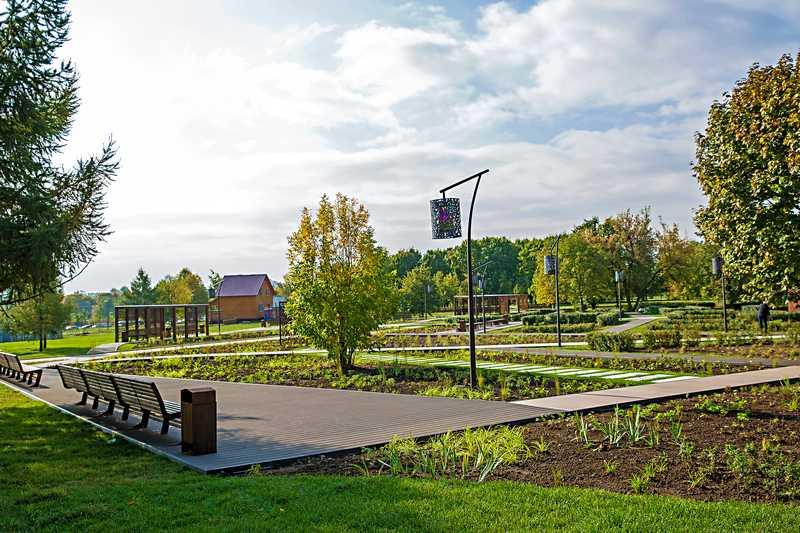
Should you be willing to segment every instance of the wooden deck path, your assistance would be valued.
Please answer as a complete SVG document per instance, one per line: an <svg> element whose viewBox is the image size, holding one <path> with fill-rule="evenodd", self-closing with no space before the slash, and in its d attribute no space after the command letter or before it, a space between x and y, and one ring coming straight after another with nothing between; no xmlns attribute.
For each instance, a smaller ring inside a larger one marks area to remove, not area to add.
<svg viewBox="0 0 800 533"><path fill-rule="evenodd" d="M800 379L800 366L791 366L697 378L690 380L680 380L636 386L535 399L514 402L515 404L555 410L569 413L612 408L618 406L650 402L703 393L720 391L725 389Z"/></svg>
<svg viewBox="0 0 800 533"><path fill-rule="evenodd" d="M40 388L25 388L24 392L81 418L117 432L121 437L192 468L206 473L243 471L255 464L265 465L317 455L341 452L384 444L394 437L423 437L462 429L529 421L557 411L502 402L458 399L300 387L162 378L153 378L165 399L178 401L180 389L210 385L216 390L218 407L218 453L196 457L180 455L180 431L178 427L170 428L169 434L162 437L152 423L150 432L126 429L139 421L133 414L127 424L119 421L119 410L116 417L90 418L98 413L73 404L81 398L76 391L64 389L55 370L45 369ZM1 377L4 383L17 383Z"/></svg>

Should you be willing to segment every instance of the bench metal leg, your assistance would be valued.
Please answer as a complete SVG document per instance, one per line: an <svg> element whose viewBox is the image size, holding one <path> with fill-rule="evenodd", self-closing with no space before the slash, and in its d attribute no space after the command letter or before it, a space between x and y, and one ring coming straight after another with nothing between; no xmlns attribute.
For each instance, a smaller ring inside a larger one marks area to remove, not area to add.
<svg viewBox="0 0 800 533"><path fill-rule="evenodd" d="M113 401L109 401L108 404L106 411L105 411L99 416L108 416L113 415L115 406L115 402Z"/></svg>
<svg viewBox="0 0 800 533"><path fill-rule="evenodd" d="M86 405L88 397L87 391L82 393L82 397L81 400L75 405Z"/></svg>
<svg viewBox="0 0 800 533"><path fill-rule="evenodd" d="M130 407L126 405L124 407L123 405L123 410L121 418L123 421L127 420L129 416L129 413Z"/></svg>
<svg viewBox="0 0 800 533"><path fill-rule="evenodd" d="M93 410L97 410L99 403L99 397L94 397L92 405L91 409L92 408Z"/></svg>
<svg viewBox="0 0 800 533"><path fill-rule="evenodd" d="M139 424L135 425L132 429L143 429L147 427L149 422L150 412L148 411L144 411L142 415L142 418Z"/></svg>
<svg viewBox="0 0 800 533"><path fill-rule="evenodd" d="M169 429L169 419L167 419L165 418L162 424L161 433L163 435L168 433Z"/></svg>

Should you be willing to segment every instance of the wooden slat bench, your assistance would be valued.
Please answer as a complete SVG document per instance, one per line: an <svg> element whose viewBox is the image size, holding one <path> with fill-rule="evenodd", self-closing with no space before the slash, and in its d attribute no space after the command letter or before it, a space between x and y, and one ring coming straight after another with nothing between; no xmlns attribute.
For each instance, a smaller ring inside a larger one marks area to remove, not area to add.
<svg viewBox="0 0 800 533"><path fill-rule="evenodd" d="M57 368L63 384L65 388L75 390L82 393L81 401L78 402L77 405L86 405L89 393L89 389L85 379L81 370L76 368L63 365L58 365Z"/></svg>
<svg viewBox="0 0 800 533"><path fill-rule="evenodd" d="M97 410L98 400L103 399L107 404L107 409L102 415L109 415L113 414L115 406L118 405L125 407L125 403L120 396L112 376L108 374L84 370L81 371L87 386L87 393L95 398L92 408Z"/></svg>
<svg viewBox="0 0 800 533"><path fill-rule="evenodd" d="M6 371L5 373L19 380L35 387L40 385L42 373L42 369L37 367L30 366L22 363L16 355L3 353L2 357L4 364L0 360L0 365L4 367Z"/></svg>
<svg viewBox="0 0 800 533"><path fill-rule="evenodd" d="M113 377L124 403L142 414L142 420L135 428L146 427L151 416L162 420L161 434L167 434L170 421L181 417L181 407L179 403L163 400L157 386L153 383L117 376Z"/></svg>
<svg viewBox="0 0 800 533"><path fill-rule="evenodd" d="M59 365L58 369L65 388L74 389L85 394L79 404L85 404L87 395L95 398L91 409L97 409L99 400L103 400L109 404L103 415L112 415L116 405L122 407L122 420L127 420L131 410L138 412L142 415L141 422L132 428L139 429L146 428L151 417L162 420L161 434L167 434L170 422L181 417L181 405L177 402L168 401L163 399L157 387L154 383L71 367Z"/></svg>

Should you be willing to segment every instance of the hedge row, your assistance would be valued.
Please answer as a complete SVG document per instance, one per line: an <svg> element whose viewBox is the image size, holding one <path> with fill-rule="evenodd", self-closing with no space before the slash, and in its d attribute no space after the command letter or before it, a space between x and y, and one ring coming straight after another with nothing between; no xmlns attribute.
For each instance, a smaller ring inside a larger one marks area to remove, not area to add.
<svg viewBox="0 0 800 533"><path fill-rule="evenodd" d="M602 332L593 332L586 335L586 338L589 348L594 350L601 351L619 352L630 351L634 348L634 338L629 334L624 332L620 333Z"/></svg>
<svg viewBox="0 0 800 533"><path fill-rule="evenodd" d="M561 312L560 319L561 324L575 324L596 323L599 313L595 312ZM556 324L556 313L552 312L551 313L542 315L527 315L523 317L523 325L529 325Z"/></svg>

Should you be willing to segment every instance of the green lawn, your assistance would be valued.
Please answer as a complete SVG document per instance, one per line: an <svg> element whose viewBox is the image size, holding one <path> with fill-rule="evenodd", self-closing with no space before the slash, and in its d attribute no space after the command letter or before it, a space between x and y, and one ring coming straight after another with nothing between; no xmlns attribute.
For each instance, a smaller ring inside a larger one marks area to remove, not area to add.
<svg viewBox="0 0 800 533"><path fill-rule="evenodd" d="M232 530L319 531L405 530L453 531L563 530L584 531L608 530L645 531L799 531L800 515L795 506L736 503L704 503L666 497L621 495L599 491L567 488L549 489L507 482L475 483L378 477L280 476L215 477L198 474L93 430L89 426L0 386L0 529L7 531L92 531L192 529L202 531Z"/></svg>
<svg viewBox="0 0 800 533"><path fill-rule="evenodd" d="M0 343L0 351L15 354L25 358L52 356L59 356L80 355L84 354L97 345L114 342L114 331L102 327L85 335L66 333L62 339L48 339L47 348L43 353L38 351L39 344L37 340Z"/></svg>

